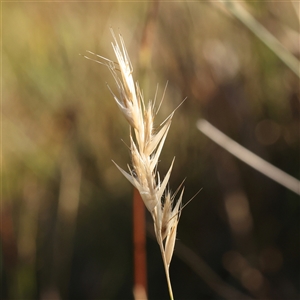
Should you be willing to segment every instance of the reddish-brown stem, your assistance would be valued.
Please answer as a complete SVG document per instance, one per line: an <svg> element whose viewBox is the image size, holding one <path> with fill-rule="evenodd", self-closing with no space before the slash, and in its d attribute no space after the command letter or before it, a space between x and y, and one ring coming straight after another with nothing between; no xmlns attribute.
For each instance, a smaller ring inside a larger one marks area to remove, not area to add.
<svg viewBox="0 0 300 300"><path fill-rule="evenodd" d="M146 294L147 292L147 276L146 253L146 243L145 212L145 207L140 195L137 189L134 189L133 206L133 230L134 252L134 288L139 290L142 288Z"/></svg>

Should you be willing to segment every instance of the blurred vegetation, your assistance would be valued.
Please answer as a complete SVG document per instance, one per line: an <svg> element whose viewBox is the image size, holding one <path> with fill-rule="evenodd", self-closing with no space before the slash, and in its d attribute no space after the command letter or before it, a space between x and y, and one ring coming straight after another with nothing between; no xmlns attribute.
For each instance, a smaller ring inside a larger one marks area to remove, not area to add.
<svg viewBox="0 0 300 300"><path fill-rule="evenodd" d="M113 79L107 68L82 57L87 49L114 60L111 44L110 26L124 37L135 71L146 72L147 82L140 83L147 99L154 99L157 82L160 86L158 96L162 96L164 84L169 81L166 96L158 117L163 120L186 96L187 100L177 111L161 158L160 171L164 175L174 155L176 159L170 187L175 189L186 176L186 201L202 187L201 193L184 209L178 229L178 239L225 283L246 295L261 299L295 299L299 297L299 197L231 156L195 129L196 119L203 117L237 142L294 177L299 178L299 78L259 39L219 2L160 3L154 11L152 2L100 2L96 3L4 2L2 6L2 153L1 243L2 247L1 295L6 299L133 299L132 232L132 188L113 165L111 159L124 167L129 161L128 150L121 139L128 143L128 128L109 93L106 82L115 90ZM299 59L299 12L292 2L249 2L243 6L262 25L293 55ZM186 261L184 251L174 256L170 272L176 299L224 299L217 290L208 271L197 273ZM168 299L168 291L158 246L149 233L147 242L149 299ZM151 67L143 71L140 67L140 48L146 22L151 11L155 26L151 27L153 42L149 58Z"/></svg>

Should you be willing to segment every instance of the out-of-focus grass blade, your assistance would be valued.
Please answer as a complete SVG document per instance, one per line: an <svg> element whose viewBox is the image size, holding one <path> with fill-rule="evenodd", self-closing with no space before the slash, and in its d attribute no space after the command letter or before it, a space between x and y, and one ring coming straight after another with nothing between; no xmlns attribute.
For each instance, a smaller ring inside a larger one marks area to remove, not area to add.
<svg viewBox="0 0 300 300"><path fill-rule="evenodd" d="M299 195L300 195L300 181L276 167L261 158L242 146L237 143L231 139L207 121L203 119L199 119L196 125L199 130L208 137L219 145L238 158L258 171L280 184Z"/></svg>
<svg viewBox="0 0 300 300"><path fill-rule="evenodd" d="M233 15L238 19L250 30L264 43L277 55L277 57L281 59L300 79L300 64L299 60L290 53L271 33L263 26L247 11L242 7L239 3L228 0L219 0L219 2L223 4L227 9Z"/></svg>

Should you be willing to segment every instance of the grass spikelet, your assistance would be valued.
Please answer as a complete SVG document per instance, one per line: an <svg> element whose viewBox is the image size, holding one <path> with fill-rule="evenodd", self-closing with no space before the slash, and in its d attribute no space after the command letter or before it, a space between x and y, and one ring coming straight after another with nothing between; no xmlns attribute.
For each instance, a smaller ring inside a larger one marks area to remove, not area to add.
<svg viewBox="0 0 300 300"><path fill-rule="evenodd" d="M179 222L181 202L182 203L183 189L175 205L175 197L178 191L172 196L167 187L174 162L174 158L167 173L161 182L160 175L157 170L158 160L171 125L175 109L158 128L154 128L154 118L160 108L161 102L155 111L155 103L149 102L146 106L139 87L137 83L135 84L133 78L133 70L123 38L119 34L119 43L112 30L113 41L112 46L117 59L117 63L97 55L102 60L96 62L106 65L111 72L115 80L118 91L118 96L109 88L117 105L132 129L130 132L130 146L132 167L128 166L129 172L125 171L114 162L119 170L132 185L137 188L146 207L151 214L154 224L156 238L160 248L163 261L171 300L173 295L169 273L169 268L174 250L178 222Z"/></svg>

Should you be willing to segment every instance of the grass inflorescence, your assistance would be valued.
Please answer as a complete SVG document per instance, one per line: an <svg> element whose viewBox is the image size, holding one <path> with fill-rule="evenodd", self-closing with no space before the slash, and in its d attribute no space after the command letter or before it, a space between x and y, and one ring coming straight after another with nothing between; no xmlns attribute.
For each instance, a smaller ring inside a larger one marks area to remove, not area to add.
<svg viewBox="0 0 300 300"><path fill-rule="evenodd" d="M174 158L169 169L163 180L162 180L157 168L160 155L170 127L174 113L174 111L166 118L157 129L154 125L154 119L159 110L161 102L156 109L156 101L150 101L146 104L139 86L133 79L133 69L123 38L119 34L120 46L116 37L112 31L114 41L112 46L118 62L115 62L89 51L89 53L95 55L102 60L98 62L107 66L111 72L115 80L118 91L118 96L109 87L114 99L123 115L130 125L130 142L131 166L128 165L128 172L123 169L114 162L118 169L139 192L146 207L151 214L154 224L156 239L159 245L163 261L169 289L170 297L173 300L173 295L169 273L169 268L174 250L178 222L180 218L182 199L184 189L183 187L176 202L175 199L182 185L181 185L173 195L167 187L174 162Z"/></svg>

